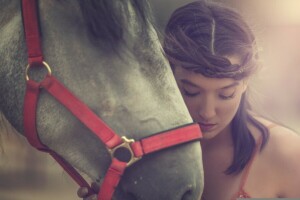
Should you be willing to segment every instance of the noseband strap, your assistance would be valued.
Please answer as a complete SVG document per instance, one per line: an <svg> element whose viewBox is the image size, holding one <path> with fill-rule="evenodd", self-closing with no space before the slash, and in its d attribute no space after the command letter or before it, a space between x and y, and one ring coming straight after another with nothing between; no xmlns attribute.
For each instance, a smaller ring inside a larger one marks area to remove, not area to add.
<svg viewBox="0 0 300 200"><path fill-rule="evenodd" d="M39 150L49 153L67 172L76 182L79 186L88 188L90 194L95 193L84 179L66 160L42 143L38 136L36 125L36 118L38 98L41 90L45 90L64 106L92 132L104 143L109 153L111 153L112 159L111 165L108 169L101 186L98 196L98 200L110 200L126 168L143 157L144 155L170 147L192 141L198 140L203 136L197 124L190 124L170 130L166 131L144 138L139 141L129 140L116 134L113 130L86 105L76 97L53 76L51 74L51 69L43 60L43 56L37 16L37 0L22 0L23 19L25 32L25 36L28 53L28 65L26 69L26 90L24 102L24 132L30 144ZM28 69L33 66L40 67L47 67L48 73L42 81L38 82L31 80L27 74ZM131 155L130 160L125 161L121 161L116 157L114 153L121 148L126 149Z"/></svg>

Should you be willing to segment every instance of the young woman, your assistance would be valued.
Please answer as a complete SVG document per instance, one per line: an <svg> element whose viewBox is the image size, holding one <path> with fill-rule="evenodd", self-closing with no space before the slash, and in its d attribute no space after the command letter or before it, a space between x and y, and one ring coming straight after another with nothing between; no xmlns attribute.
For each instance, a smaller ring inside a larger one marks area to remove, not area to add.
<svg viewBox="0 0 300 200"><path fill-rule="evenodd" d="M257 69L257 59L255 41L253 34L240 15L231 9L218 4L200 1L196 1L180 8L173 13L166 27L165 50L174 72L177 82L187 106L193 119L199 123L204 135L201 145L203 150L203 158L205 178L204 191L202 199L214 200L235 199L239 197L265 198L284 197L300 197L300 137L291 131L251 113L246 99L248 79Z"/></svg>
<svg viewBox="0 0 300 200"><path fill-rule="evenodd" d="M219 4L201 1L196 1L177 9L172 15L167 25L164 46L165 51L173 70L177 82L189 111L195 122L198 122L204 134L201 144L203 153L203 157L205 180L202 200L231 200L239 198L300 198L300 137L290 130L251 113L247 98L247 91L248 79L258 68L255 39L251 30L238 13L231 9ZM79 196L84 198L84 192L82 187L79 191Z"/></svg>

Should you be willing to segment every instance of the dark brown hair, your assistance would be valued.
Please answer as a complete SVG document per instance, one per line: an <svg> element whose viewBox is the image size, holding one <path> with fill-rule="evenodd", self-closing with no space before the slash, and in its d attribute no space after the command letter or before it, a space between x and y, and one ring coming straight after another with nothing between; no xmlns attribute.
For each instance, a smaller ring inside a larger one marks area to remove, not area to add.
<svg viewBox="0 0 300 200"><path fill-rule="evenodd" d="M167 57L172 67L176 66L180 66L201 74L207 77L218 78L232 78L236 80L241 80L250 76L258 68L255 38L250 28L239 14L232 9L216 3L205 1L196 1L179 8L173 13L166 27L165 32L164 49ZM255 141L251 133L246 124L249 122L256 126L261 132L263 139L263 147L267 141L268 137L268 129L264 126L247 112L250 108L246 98L246 93L244 93L238 110L232 122L232 135L234 146L234 156L231 164L226 171L227 174L238 173L243 170L251 158L255 147ZM242 61L242 65L234 65L224 56L231 56L234 55L239 55Z"/></svg>

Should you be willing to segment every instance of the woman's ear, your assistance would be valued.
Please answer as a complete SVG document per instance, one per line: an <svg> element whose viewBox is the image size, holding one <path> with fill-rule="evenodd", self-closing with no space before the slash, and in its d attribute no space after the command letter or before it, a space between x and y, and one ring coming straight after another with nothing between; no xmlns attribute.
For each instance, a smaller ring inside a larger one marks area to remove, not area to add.
<svg viewBox="0 0 300 200"><path fill-rule="evenodd" d="M247 78L245 79L243 79L242 84L243 89L242 87L242 93L243 93L247 90L248 84L249 79Z"/></svg>

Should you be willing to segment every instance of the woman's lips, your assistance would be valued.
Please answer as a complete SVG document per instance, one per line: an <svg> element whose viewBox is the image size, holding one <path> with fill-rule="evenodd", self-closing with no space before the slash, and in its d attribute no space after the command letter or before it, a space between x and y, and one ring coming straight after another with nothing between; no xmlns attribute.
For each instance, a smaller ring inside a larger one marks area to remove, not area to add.
<svg viewBox="0 0 300 200"><path fill-rule="evenodd" d="M213 124L203 123L199 123L200 127L200 129L204 132L206 132L211 130L218 124Z"/></svg>

